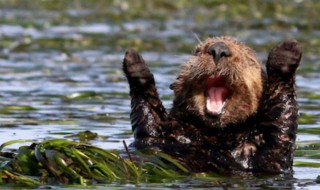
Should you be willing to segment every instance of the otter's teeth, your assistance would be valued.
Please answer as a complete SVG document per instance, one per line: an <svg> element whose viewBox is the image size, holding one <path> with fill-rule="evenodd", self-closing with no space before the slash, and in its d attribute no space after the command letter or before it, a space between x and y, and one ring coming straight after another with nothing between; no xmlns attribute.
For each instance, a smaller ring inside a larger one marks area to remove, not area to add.
<svg viewBox="0 0 320 190"><path fill-rule="evenodd" d="M227 92L228 94L228 90L226 88L222 87L210 87L207 92L206 106L207 110L208 111L213 114L217 114L221 113L223 107L225 103Z"/></svg>

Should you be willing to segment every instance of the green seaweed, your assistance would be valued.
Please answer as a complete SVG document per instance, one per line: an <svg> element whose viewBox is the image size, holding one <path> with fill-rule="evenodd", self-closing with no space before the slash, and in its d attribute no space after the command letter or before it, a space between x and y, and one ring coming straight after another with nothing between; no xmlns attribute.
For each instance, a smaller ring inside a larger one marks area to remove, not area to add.
<svg viewBox="0 0 320 190"><path fill-rule="evenodd" d="M6 106L2 106L4 107L0 108L0 114L12 114L13 112L22 111L32 111L37 110L37 109L31 106L25 105L8 105Z"/></svg>
<svg viewBox="0 0 320 190"><path fill-rule="evenodd" d="M320 128L305 128L303 129L298 129L298 132L301 133L317 134L320 134Z"/></svg>
<svg viewBox="0 0 320 190"><path fill-rule="evenodd" d="M294 166L301 167L307 167L320 168L320 163L312 162L297 161L295 161L294 164Z"/></svg>
<svg viewBox="0 0 320 190"><path fill-rule="evenodd" d="M21 175L17 173L6 170L0 170L0 175L2 179L1 183L2 182L5 180L5 181L9 181L16 184L24 186L32 187L36 187L36 186L40 185L40 181L31 177L25 175Z"/></svg>
<svg viewBox="0 0 320 190"><path fill-rule="evenodd" d="M308 141L300 141L296 142L296 143L297 147L296 145L297 150L320 150L320 141L318 140L312 140Z"/></svg>
<svg viewBox="0 0 320 190"><path fill-rule="evenodd" d="M67 138L71 138L79 140L81 142L87 142L91 140L93 140L99 137L98 134L90 131L86 131L82 132L78 132L80 133L64 136Z"/></svg>
<svg viewBox="0 0 320 190"><path fill-rule="evenodd" d="M314 117L316 116L309 114L300 114L298 122L300 123L298 124L312 124L316 123L316 119Z"/></svg>
<svg viewBox="0 0 320 190"><path fill-rule="evenodd" d="M295 150L294 155L294 156L299 157L309 157L311 158L316 155L320 155L320 150L315 150L301 149L297 149L299 150Z"/></svg>
<svg viewBox="0 0 320 190"><path fill-rule="evenodd" d="M99 95L95 92L91 91L85 91L83 92L78 92L72 93L68 95L66 95L63 99L67 101L85 100L86 99L96 98Z"/></svg>
<svg viewBox="0 0 320 190"><path fill-rule="evenodd" d="M1 151L2 151L4 147L14 144L18 143L31 142L33 141L31 140L12 140L7 142L6 142L2 144L1 143L0 150Z"/></svg>
<svg viewBox="0 0 320 190"><path fill-rule="evenodd" d="M151 151L152 155L144 153L148 159L141 162L141 159L133 160L124 157L119 156L121 152L113 150L105 150L85 143L69 141L64 139L50 139L38 143L34 143L29 146L24 146L19 148L13 159L7 162L5 166L1 166L2 177L2 183L7 183L22 184L26 186L32 186L41 184L49 184L52 182L56 182L64 184L75 184L88 185L96 183L109 183L117 181L119 182L124 181L132 183L139 183L143 181L157 181L161 178L180 178L190 172L180 163L168 155L161 152ZM21 141L11 141L1 145L2 148ZM163 160L169 164L165 164L160 160ZM169 168L170 164L174 168ZM128 152L126 154L135 154Z"/></svg>
<svg viewBox="0 0 320 190"><path fill-rule="evenodd" d="M307 98L312 99L320 99L320 94L311 94L307 96Z"/></svg>

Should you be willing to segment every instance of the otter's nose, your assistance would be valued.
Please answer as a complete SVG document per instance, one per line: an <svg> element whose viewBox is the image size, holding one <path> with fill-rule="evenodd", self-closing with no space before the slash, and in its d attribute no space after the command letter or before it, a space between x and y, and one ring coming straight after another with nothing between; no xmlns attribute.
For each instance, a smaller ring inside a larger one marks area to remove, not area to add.
<svg viewBox="0 0 320 190"><path fill-rule="evenodd" d="M231 56L231 53L228 47L225 43L221 42L218 42L214 44L209 47L207 51L208 51L208 53L212 55L214 59L216 64L217 64L222 57L227 57Z"/></svg>

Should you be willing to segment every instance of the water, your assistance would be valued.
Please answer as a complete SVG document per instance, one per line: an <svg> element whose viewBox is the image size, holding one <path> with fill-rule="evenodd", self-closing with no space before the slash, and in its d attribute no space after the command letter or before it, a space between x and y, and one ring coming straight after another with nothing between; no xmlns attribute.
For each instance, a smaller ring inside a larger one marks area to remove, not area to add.
<svg viewBox="0 0 320 190"><path fill-rule="evenodd" d="M299 148L304 150L307 145L314 143L320 145L320 90L319 86L320 54L319 30L314 21L315 7L319 6L318 2L296 1L286 6L272 1L263 1L262 8L254 5L261 1L251 1L251 7L241 4L233 7L229 4L214 3L209 6L217 12L205 7L206 1L194 8L179 1L178 5L162 1L149 2L145 5L141 2L136 5L127 2L115 1L110 2L98 1L94 3L83 1L59 1L55 4L50 1L40 1L31 5L27 3L7 0L0 3L0 143L18 139L29 139L37 141L53 138L64 138L75 139L68 136L87 130L98 133L99 137L91 141L92 144L106 149L123 149L122 139L129 143L133 140L129 118L130 106L127 82L121 70L124 53L127 48L135 48L141 52L155 76L160 95L168 109L171 105L172 91L168 88L178 72L181 65L187 60L194 45L198 43L194 33L202 40L208 37L218 35L231 35L253 47L262 61L265 61L269 49L278 42L287 38L297 38L303 46L304 54L297 78L297 87L301 114L300 129L297 139ZM294 166L294 179L279 178L277 182L275 178L249 179L232 179L226 182L231 188L244 187L265 187L261 184L290 188L301 188L316 189L320 187L314 180L320 175L320 167L300 167ZM139 184L143 187L168 188L181 187L212 187L217 185L210 182L199 181L192 178L181 181L158 184ZM319 163L319 157L313 158L303 155L297 155L295 161ZM119 185L115 187L136 187L136 185ZM16 144L8 148L17 148L22 144ZM318 128L318 132L307 131ZM245 14L242 10L252 11ZM320 150L315 154L320 155ZM275 12L272 8L277 8Z"/></svg>

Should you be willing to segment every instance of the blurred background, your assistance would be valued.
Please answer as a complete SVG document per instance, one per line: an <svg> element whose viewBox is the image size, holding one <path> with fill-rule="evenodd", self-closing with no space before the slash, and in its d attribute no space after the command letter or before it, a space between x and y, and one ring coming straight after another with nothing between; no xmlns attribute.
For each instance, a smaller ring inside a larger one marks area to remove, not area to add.
<svg viewBox="0 0 320 190"><path fill-rule="evenodd" d="M188 59L193 48L199 41L213 36L230 35L247 44L257 51L257 55L264 64L269 50L280 41L292 38L298 39L303 48L303 57L297 78L297 87L301 114L295 162L295 178L299 179L298 185L312 184L316 186L316 179L320 173L319 165L320 153L320 54L320 23L319 19L320 1L314 0L228 0L155 0L151 1L139 0L132 1L112 0L37 0L0 0L0 144L9 140L24 139L40 140L54 138L67 138L73 140L88 141L93 144L108 149L123 149L122 140L132 141L131 127L129 118L130 106L127 82L122 72L122 60L126 49L134 48L141 52L155 76L160 94L167 108L171 108L172 92L168 87L174 79L181 65Z"/></svg>

